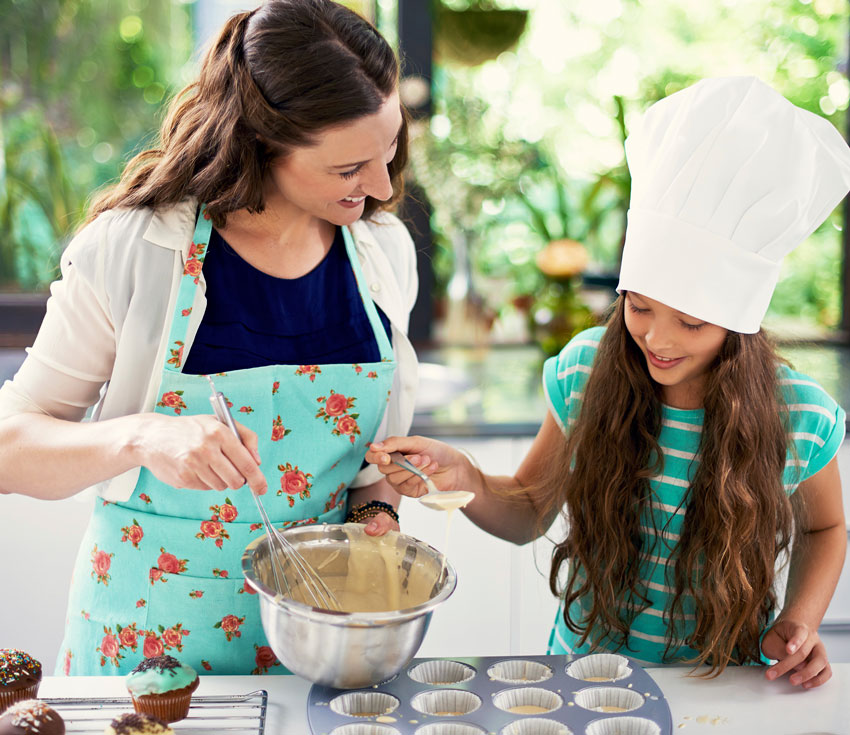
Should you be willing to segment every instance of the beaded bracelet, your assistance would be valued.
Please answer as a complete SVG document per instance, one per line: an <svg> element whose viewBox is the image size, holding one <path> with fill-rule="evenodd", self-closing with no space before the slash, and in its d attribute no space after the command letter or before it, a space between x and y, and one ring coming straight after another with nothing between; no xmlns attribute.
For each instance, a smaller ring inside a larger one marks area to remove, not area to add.
<svg viewBox="0 0 850 735"><path fill-rule="evenodd" d="M371 501L354 506L349 509L345 518L345 522L350 522L359 523L368 518L372 518L382 512L387 513L397 524L399 521L399 517L394 507L388 503L376 499Z"/></svg>

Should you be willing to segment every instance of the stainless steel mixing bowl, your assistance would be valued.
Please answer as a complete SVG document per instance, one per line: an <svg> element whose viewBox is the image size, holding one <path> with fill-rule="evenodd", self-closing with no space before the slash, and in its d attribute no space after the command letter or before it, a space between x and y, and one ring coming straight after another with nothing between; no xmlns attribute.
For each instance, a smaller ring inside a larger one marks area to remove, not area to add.
<svg viewBox="0 0 850 735"><path fill-rule="evenodd" d="M268 538L262 536L247 547L242 558L243 573L247 581L258 593L262 623L269 643L281 663L291 671L312 682L338 688L359 688L379 683L396 675L414 656L421 644L428 627L433 610L453 593L457 580L454 568L447 562L439 579L443 561L442 554L427 544L404 534L390 532L387 538L394 539L400 560L399 573L402 585L406 586L413 566L433 572L434 584L429 600L415 607L396 611L371 613L337 613L312 607L276 594L269 556ZM329 524L298 527L282 531L287 539L314 564L336 552L335 564L346 563L351 533L369 540L360 524Z"/></svg>

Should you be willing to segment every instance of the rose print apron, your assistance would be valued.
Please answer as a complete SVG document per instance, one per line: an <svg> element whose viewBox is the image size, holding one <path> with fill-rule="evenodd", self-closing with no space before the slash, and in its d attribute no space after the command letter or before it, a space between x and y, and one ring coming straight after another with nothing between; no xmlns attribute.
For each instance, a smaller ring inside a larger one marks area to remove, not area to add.
<svg viewBox="0 0 850 735"><path fill-rule="evenodd" d="M98 500L80 549L73 574L65 636L57 664L57 675L112 675L128 673L143 657L170 653L204 674L287 673L269 648L262 629L256 596L242 581L241 558L245 546L265 532L249 489L210 491L176 489L161 482L144 467L129 501L116 503ZM235 418L258 434L260 455L269 490L262 500L273 524L282 528L303 524L341 522L346 512L347 487L360 469L367 445L375 436L388 402L395 365L391 345L367 290L350 232L344 227L345 246L380 351L380 363L313 365L274 365L214 375L216 388L225 395ZM201 207L168 336L171 348L163 366L156 412L174 416L212 413L209 384L204 376L181 373L187 326L212 226Z"/></svg>

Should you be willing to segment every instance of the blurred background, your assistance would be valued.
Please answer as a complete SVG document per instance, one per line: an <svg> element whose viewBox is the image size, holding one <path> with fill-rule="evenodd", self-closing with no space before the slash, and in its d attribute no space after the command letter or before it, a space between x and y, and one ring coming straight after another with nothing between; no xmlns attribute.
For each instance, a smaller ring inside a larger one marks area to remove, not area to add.
<svg viewBox="0 0 850 735"><path fill-rule="evenodd" d="M547 412L539 381L541 364L577 331L599 321L614 297L630 187L622 146L632 123L651 104L705 76L755 74L803 108L825 117L845 134L850 94L847 71L850 6L846 0L363 0L345 3L373 21L403 57L402 97L414 117L408 196L400 210L416 240L421 288L410 326L420 359L420 390L412 432L440 437L469 451L488 472L514 472ZM200 52L229 14L256 6L247 0L0 0L0 383L14 374L38 328L61 250L83 218L92 192L115 179L133 154L152 145L167 101L195 76ZM432 623L420 656L542 653L556 604L546 585L550 541L518 548L489 537L460 516L455 521L450 558L459 572L460 588ZM798 369L815 377L850 413L850 243L841 206L809 240L785 260L766 324L781 339L781 351ZM19 605L0 603L0 630L15 633L9 643L50 661L58 649L67 580L90 507L72 500L45 504L10 494L0 499L0 546L27 550L26 563L0 569L0 583L36 614L21 617ZM850 661L850 573L845 573L821 630L835 661ZM440 515L407 503L402 508L402 530L443 549L448 540ZM846 505L850 507L850 440L840 453Z"/></svg>
<svg viewBox="0 0 850 735"><path fill-rule="evenodd" d="M404 98L415 115L411 193L403 211L417 231L423 287L411 331L419 344L536 343L550 353L608 304L618 268L630 184L622 147L631 121L650 104L706 75L757 74L796 104L824 116L844 131L850 92L847 77L848 3L844 0L744 0L653 2L614 0L362 0L345 3L372 20L399 50L404 60ZM58 254L81 220L92 191L116 178L130 156L151 144L167 100L194 77L199 51L228 15L253 3L213 0L0 0L0 309L0 327L6 347L29 344L48 283L57 275ZM791 338L846 340L849 326L841 211L788 259L771 307L769 325Z"/></svg>

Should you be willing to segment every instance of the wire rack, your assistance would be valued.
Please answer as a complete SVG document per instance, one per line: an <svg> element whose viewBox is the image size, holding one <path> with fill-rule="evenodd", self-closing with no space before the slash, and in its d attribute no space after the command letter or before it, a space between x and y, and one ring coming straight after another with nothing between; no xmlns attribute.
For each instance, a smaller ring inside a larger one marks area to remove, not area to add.
<svg viewBox="0 0 850 735"><path fill-rule="evenodd" d="M241 695L215 696L193 696L188 717L170 726L177 733L190 733L194 735L216 735L220 733L228 733L234 735L263 735L265 731L268 695L264 689ZM134 711L131 699L127 697L109 698L47 698L43 699L64 718L67 733L75 735L102 735L106 726L120 714Z"/></svg>

